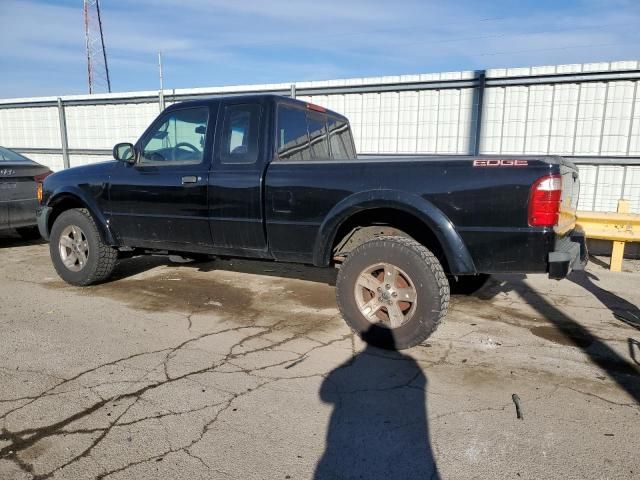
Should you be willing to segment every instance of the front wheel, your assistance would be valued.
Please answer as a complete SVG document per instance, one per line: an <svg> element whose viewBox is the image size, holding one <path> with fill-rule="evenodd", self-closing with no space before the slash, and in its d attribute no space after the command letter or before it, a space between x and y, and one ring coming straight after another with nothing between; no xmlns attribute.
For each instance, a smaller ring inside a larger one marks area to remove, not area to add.
<svg viewBox="0 0 640 480"><path fill-rule="evenodd" d="M387 349L405 349L419 344L428 338L436 329L446 314L449 301L449 284L439 261L428 249L413 239L389 236L376 238L361 245L349 254L339 271L336 286L337 303L344 319L353 330L370 344Z"/></svg>
<svg viewBox="0 0 640 480"><path fill-rule="evenodd" d="M114 269L118 255L118 251L103 242L96 225L89 212L85 209L72 209L64 212L57 217L52 228L50 238L50 254L55 268L59 276L68 283L79 286L86 286L106 280Z"/></svg>

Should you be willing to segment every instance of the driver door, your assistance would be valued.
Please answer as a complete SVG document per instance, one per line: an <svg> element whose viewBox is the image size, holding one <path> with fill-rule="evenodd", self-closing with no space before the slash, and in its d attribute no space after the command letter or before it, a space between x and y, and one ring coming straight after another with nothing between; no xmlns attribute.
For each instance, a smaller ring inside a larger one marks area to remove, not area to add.
<svg viewBox="0 0 640 480"><path fill-rule="evenodd" d="M115 169L111 178L109 196L110 223L114 232L126 245L147 248L203 251L210 248L212 242L208 219L207 185L211 158L212 140L217 114L217 104L184 108L172 108L164 112L144 134L136 146L138 157L135 164L120 163Z"/></svg>

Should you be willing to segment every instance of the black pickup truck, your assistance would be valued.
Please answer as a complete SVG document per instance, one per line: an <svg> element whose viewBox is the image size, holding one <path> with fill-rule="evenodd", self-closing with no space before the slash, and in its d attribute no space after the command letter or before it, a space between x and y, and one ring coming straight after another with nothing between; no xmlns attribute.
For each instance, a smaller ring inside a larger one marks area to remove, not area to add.
<svg viewBox="0 0 640 480"><path fill-rule="evenodd" d="M58 172L45 180L38 218L41 235L50 241L50 253L57 273L70 284L87 285L107 280L119 256L157 252L244 257L338 267L337 302L344 319L359 335L368 331L367 340L375 344L403 349L420 343L434 331L447 312L451 287L467 291L480 286L489 274L501 272L547 272L551 278L563 278L572 269L584 268L587 257L584 235L574 226L579 184L576 166L559 157L473 157L467 156L357 157L347 118L321 107L280 96L262 95L206 99L172 105L159 115L135 145L124 142L113 147L114 160Z"/></svg>

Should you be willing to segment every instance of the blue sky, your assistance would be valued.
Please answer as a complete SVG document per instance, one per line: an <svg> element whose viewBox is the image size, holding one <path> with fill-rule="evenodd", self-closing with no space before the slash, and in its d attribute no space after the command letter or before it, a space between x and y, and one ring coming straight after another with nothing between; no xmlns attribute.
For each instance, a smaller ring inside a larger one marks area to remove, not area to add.
<svg viewBox="0 0 640 480"><path fill-rule="evenodd" d="M640 59L640 0L451 0L447 1L417 0L101 0L101 6L113 91L150 90L158 89L157 50L163 50L166 88L178 88L420 73L502 67ZM0 0L0 98L87 93L86 62L81 0Z"/></svg>

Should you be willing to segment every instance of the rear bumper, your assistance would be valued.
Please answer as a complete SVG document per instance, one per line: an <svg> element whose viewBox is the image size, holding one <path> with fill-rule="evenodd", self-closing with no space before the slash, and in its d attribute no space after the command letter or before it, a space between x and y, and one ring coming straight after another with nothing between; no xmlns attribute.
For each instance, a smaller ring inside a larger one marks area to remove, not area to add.
<svg viewBox="0 0 640 480"><path fill-rule="evenodd" d="M38 229L41 236L45 241L49 241L49 232L48 230L49 218L52 208L47 206L39 206L36 213L37 223Z"/></svg>
<svg viewBox="0 0 640 480"><path fill-rule="evenodd" d="M554 251L549 253L548 262L548 274L550 279L563 279L573 270L584 270L588 262L588 253L585 233L581 230L575 229L565 236L561 237L556 240Z"/></svg>

